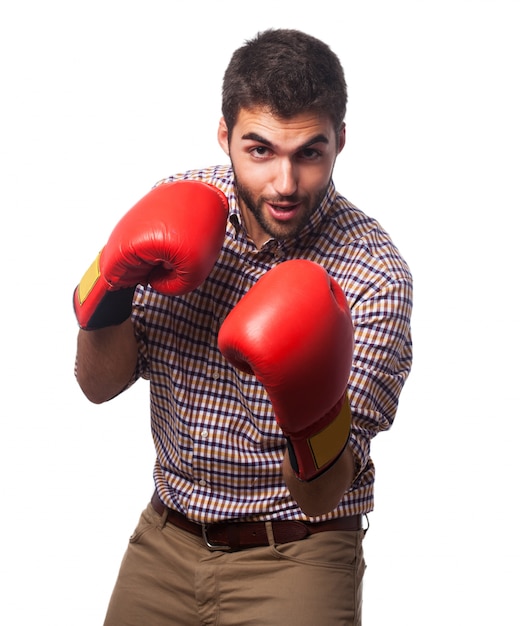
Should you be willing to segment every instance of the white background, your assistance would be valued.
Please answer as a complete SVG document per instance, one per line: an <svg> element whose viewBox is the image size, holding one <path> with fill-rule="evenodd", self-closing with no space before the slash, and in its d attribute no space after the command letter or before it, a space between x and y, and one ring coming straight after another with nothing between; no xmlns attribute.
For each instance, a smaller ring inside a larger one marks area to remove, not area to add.
<svg viewBox="0 0 520 626"><path fill-rule="evenodd" d="M334 177L338 189L387 228L411 267L415 278L414 368L403 393L395 428L374 440L373 453L377 469L376 508L366 540L365 626L509 625L518 624L518 437L518 302L519 118L520 2L501 0L258 2L226 2L19 0L3 4L0 13L0 58L1 356L0 476L2 503L0 623L7 625L91 626L101 624L127 539L152 490L153 451L149 432L147 385L143 381L125 395L102 407L89 404L75 385L73 366L77 328L71 305L72 290L117 221L157 180L174 172L224 161L216 140L222 75L233 50L265 27L295 27L324 39L342 59L349 88L347 147L339 159Z"/></svg>

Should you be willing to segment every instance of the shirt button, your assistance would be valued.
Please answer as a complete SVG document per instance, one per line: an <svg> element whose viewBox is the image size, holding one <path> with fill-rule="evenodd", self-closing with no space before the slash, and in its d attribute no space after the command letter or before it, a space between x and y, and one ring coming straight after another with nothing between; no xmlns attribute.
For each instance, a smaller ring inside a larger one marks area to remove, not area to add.
<svg viewBox="0 0 520 626"><path fill-rule="evenodd" d="M207 481L203 479L202 479L200 480L199 481L199 485L203 487L207 485Z"/></svg>
<svg viewBox="0 0 520 626"><path fill-rule="evenodd" d="M204 439L208 438L209 434L208 429L207 431L206 429L201 431L201 437Z"/></svg>

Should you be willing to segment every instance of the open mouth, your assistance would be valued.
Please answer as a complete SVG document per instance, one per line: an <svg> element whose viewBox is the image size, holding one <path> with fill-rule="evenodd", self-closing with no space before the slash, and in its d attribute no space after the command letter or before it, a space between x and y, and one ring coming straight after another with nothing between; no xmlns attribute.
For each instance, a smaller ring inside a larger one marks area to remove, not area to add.
<svg viewBox="0 0 520 626"><path fill-rule="evenodd" d="M300 205L298 204L285 205L273 204L267 203L272 217L278 220L285 221L292 219L297 213Z"/></svg>

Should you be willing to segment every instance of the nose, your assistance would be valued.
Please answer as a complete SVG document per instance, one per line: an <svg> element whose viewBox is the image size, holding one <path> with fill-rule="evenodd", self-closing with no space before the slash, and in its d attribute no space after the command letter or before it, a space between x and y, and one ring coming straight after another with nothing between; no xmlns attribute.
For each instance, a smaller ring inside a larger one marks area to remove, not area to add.
<svg viewBox="0 0 520 626"><path fill-rule="evenodd" d="M281 196L289 196L296 193L298 186L298 174L296 165L288 158L286 159L281 159L277 160L273 183L274 188L277 194Z"/></svg>

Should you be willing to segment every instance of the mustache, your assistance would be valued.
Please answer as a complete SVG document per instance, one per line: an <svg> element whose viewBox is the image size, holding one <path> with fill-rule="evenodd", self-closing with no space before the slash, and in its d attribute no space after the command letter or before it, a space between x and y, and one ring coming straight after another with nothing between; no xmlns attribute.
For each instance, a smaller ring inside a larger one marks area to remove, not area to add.
<svg viewBox="0 0 520 626"><path fill-rule="evenodd" d="M260 199L264 202L271 204L282 204L286 203L295 204L300 203L304 200L300 196L294 195L286 195L288 196L266 197L264 196Z"/></svg>

